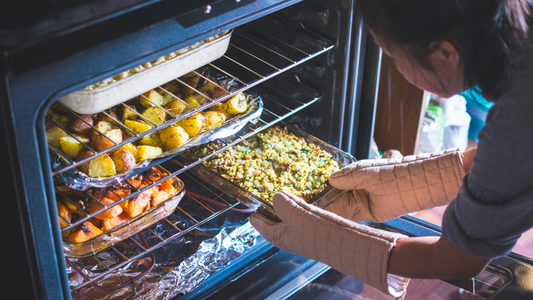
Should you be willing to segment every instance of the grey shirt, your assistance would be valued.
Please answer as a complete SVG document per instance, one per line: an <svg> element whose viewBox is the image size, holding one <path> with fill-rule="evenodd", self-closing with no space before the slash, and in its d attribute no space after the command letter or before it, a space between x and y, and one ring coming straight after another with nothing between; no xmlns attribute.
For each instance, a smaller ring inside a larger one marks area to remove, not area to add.
<svg viewBox="0 0 533 300"><path fill-rule="evenodd" d="M478 257L493 258L510 253L522 233L533 226L533 50L528 50L520 59L520 68L512 76L510 88L495 104L488 113L485 127L478 134L479 141L472 168L464 179L463 184L456 198L451 201L444 215L442 228L444 236L457 246Z"/></svg>

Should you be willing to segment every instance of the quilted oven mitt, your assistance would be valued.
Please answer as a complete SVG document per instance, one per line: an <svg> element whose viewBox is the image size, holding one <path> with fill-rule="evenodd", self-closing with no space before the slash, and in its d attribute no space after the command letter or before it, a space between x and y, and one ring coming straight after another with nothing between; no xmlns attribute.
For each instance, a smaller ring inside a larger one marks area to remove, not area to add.
<svg viewBox="0 0 533 300"><path fill-rule="evenodd" d="M358 224L342 218L332 213L307 203L303 200L287 192L279 192L273 196L273 204L277 215L284 222L275 222L258 213L252 215L249 220L256 230L267 240L280 249L299 254L314 260L320 261L383 292L402 299L410 279L387 274L388 261L390 252L396 244L397 239L408 237L401 234L384 231Z"/></svg>
<svg viewBox="0 0 533 300"><path fill-rule="evenodd" d="M459 149L451 149L436 153L398 158L358 161L330 175L330 182L333 187L344 190L351 190L327 207L327 210L356 222L369 221L383 222L409 213L447 204L456 196L462 183L465 173Z"/></svg>

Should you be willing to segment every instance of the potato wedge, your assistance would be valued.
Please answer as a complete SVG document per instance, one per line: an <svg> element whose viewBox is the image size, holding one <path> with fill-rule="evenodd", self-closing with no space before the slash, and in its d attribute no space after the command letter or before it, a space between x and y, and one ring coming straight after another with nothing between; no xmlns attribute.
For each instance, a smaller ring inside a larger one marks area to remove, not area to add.
<svg viewBox="0 0 533 300"><path fill-rule="evenodd" d="M73 137L71 136L60 137L60 145L61 149L68 157L73 158L77 157L79 153L82 149L83 147L81 143Z"/></svg>
<svg viewBox="0 0 533 300"><path fill-rule="evenodd" d="M116 175L116 169L113 161L109 155L102 155L90 161L89 164L88 176L93 178L102 177L108 177Z"/></svg>
<svg viewBox="0 0 533 300"><path fill-rule="evenodd" d="M199 91L211 98L213 98L215 90L215 84L209 81L206 81L208 82L204 85L198 88Z"/></svg>
<svg viewBox="0 0 533 300"><path fill-rule="evenodd" d="M81 150L76 158L76 161L80 161L84 159L93 155L95 154L91 151L87 150L82 151ZM82 172L88 174L89 170L89 165L90 161L79 166L78 169Z"/></svg>
<svg viewBox="0 0 533 300"><path fill-rule="evenodd" d="M248 106L246 96L244 93L240 92L231 98L225 103L224 108L225 111L231 114L237 114L245 112Z"/></svg>
<svg viewBox="0 0 533 300"><path fill-rule="evenodd" d="M137 146L138 156L138 162L140 162L150 158L154 158L159 157L162 153L162 149L159 147L150 146L144 145L140 145L142 146Z"/></svg>
<svg viewBox="0 0 533 300"><path fill-rule="evenodd" d="M135 107L124 107L123 113L122 116L122 121L125 122L125 120L136 120L138 117L138 113L137 115Z"/></svg>
<svg viewBox="0 0 533 300"><path fill-rule="evenodd" d="M187 133L190 137L192 137L198 134L202 129L204 121L204 116L200 113L198 113L177 123L179 124L178 125L182 127Z"/></svg>
<svg viewBox="0 0 533 300"><path fill-rule="evenodd" d="M132 169L136 166L136 159L135 157L128 149L124 148L120 148L119 150L115 152L112 156L113 161L115 165L116 171L118 173L124 173Z"/></svg>
<svg viewBox="0 0 533 300"><path fill-rule="evenodd" d="M191 77L183 78L182 81L186 84L188 85L182 85L182 91L185 97L191 96L195 91L192 89L195 89L197 86L201 78L193 75L193 77Z"/></svg>
<svg viewBox="0 0 533 300"><path fill-rule="evenodd" d="M115 112L111 110L110 110L105 113L102 112L97 115L96 119L99 123L99 121L104 121L109 123L113 125L116 125L116 122L119 120Z"/></svg>
<svg viewBox="0 0 533 300"><path fill-rule="evenodd" d="M117 150L116 152L120 151L121 149L125 149L132 153L136 159L137 157L137 150L135 146L133 144L129 143L128 143Z"/></svg>
<svg viewBox="0 0 533 300"><path fill-rule="evenodd" d="M156 133L146 136L145 136L138 142L142 145L147 145L156 147L160 147L163 145L161 141L159 136L159 132L156 132Z"/></svg>
<svg viewBox="0 0 533 300"><path fill-rule="evenodd" d="M126 120L125 120L124 124L130 129L136 133L139 134L149 130L153 128L154 127L142 121Z"/></svg>
<svg viewBox="0 0 533 300"><path fill-rule="evenodd" d="M158 125L162 124L165 120L166 114L164 110L158 107L153 106L155 107L150 107L145 110L142 114L145 118L149 120L155 124Z"/></svg>
<svg viewBox="0 0 533 300"><path fill-rule="evenodd" d="M148 108L149 107L154 106L154 104L156 104L160 106L164 106L165 102L164 96L160 94L154 90L151 90L141 95L139 99L141 105Z"/></svg>
<svg viewBox="0 0 533 300"><path fill-rule="evenodd" d="M174 149L184 144L188 141L189 137L188 133L180 126L173 126L165 128L161 131L160 135L161 141L164 145L166 151Z"/></svg>
<svg viewBox="0 0 533 300"><path fill-rule="evenodd" d="M53 126L53 127L49 129L46 131L47 139L48 143L58 148L60 148L61 147L60 140L62 137L66 137L67 135L65 131L60 128L56 126Z"/></svg>
<svg viewBox="0 0 533 300"><path fill-rule="evenodd" d="M182 101L178 99L177 99L168 103L165 107L168 111L176 116L180 116L183 112L188 106Z"/></svg>
<svg viewBox="0 0 533 300"><path fill-rule="evenodd" d="M117 129L112 129L108 131L103 135L98 135L94 136L91 140L92 145L95 150L100 151L104 150L122 142L122 132L120 129L116 128Z"/></svg>
<svg viewBox="0 0 533 300"><path fill-rule="evenodd" d="M106 121L100 121L94 125L94 126L97 131L91 130L91 137L97 136L101 134L97 133L99 132L103 134L104 134L110 130L112 130L113 129L112 124Z"/></svg>
<svg viewBox="0 0 533 300"><path fill-rule="evenodd" d="M215 111L205 111L207 112L203 112L205 124L205 129L208 130L216 127L223 123L226 119L226 117L223 113Z"/></svg>
<svg viewBox="0 0 533 300"><path fill-rule="evenodd" d="M48 115L53 121L54 122L63 128L67 128L67 127L69 124L69 120L66 116L59 114L53 113L49 113Z"/></svg>
<svg viewBox="0 0 533 300"><path fill-rule="evenodd" d="M77 118L72 121L69 126L69 130L76 133L84 135L89 133L92 130L93 122L91 115L81 115L80 118Z"/></svg>
<svg viewBox="0 0 533 300"><path fill-rule="evenodd" d="M183 100L187 103L193 107L196 108L200 107L201 105L194 96L188 96Z"/></svg>

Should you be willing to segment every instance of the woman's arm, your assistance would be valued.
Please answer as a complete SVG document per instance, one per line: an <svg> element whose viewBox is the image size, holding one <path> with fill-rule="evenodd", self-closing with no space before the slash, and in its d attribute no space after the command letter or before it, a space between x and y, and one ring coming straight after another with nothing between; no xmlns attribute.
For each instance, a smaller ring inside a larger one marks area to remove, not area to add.
<svg viewBox="0 0 533 300"><path fill-rule="evenodd" d="M407 238L398 240L390 255L388 267L388 273L410 278L433 279L464 279L474 277L482 271L490 261L489 259L479 258L472 255L457 247L444 237L418 237L414 238Z"/></svg>

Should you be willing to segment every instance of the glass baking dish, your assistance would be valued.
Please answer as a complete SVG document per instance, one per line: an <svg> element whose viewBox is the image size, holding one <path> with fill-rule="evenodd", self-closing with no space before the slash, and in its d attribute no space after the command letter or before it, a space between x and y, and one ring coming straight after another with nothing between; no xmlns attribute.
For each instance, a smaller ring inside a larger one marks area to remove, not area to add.
<svg viewBox="0 0 533 300"><path fill-rule="evenodd" d="M173 186L176 190L176 194L136 216L86 241L78 243L70 242L67 237L63 237L63 248L66 255L76 258L84 258L95 254L141 231L145 229L171 214L172 214L183 197L185 193L185 184L178 177L173 177Z"/></svg>
<svg viewBox="0 0 533 300"><path fill-rule="evenodd" d="M229 31L218 36L210 38L202 44L198 43L174 52L177 56L170 58L163 62L151 67L143 69L132 75L121 79L117 78L116 82L90 90L79 90L63 97L58 100L74 111L81 114L91 114L100 112L148 91L190 72L215 60L223 56L229 46L231 35L233 31Z"/></svg>
<svg viewBox="0 0 533 300"><path fill-rule="evenodd" d="M218 174L205 165L201 164L191 169L192 173L219 190L233 197L245 205L252 208L274 220L279 220L275 214L273 204L244 189ZM315 144L332 155L334 160L338 163L340 169L356 161L353 156L301 130L295 126L281 122L282 126L286 127L288 132L292 133L298 137L302 137L309 144ZM325 207L341 196L345 191L335 189L328 183L323 191L313 197L308 202L321 207ZM194 149L184 153L179 157L184 160L190 162L195 160Z"/></svg>

